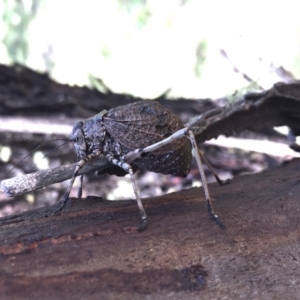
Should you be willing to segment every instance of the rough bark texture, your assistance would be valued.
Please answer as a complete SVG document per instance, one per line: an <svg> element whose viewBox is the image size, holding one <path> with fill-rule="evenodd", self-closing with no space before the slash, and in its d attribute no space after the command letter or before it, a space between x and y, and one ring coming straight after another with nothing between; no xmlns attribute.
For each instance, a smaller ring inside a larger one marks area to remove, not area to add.
<svg viewBox="0 0 300 300"><path fill-rule="evenodd" d="M145 232L139 233L135 230L141 219L135 201L110 202L95 198L85 199L74 199L59 216L52 216L57 206L32 210L0 219L0 299L200 299L298 299L300 291L299 208L298 197L300 190L299 180L300 160L294 160L286 165L257 175L236 177L232 183L221 187L216 184L209 185L216 212L228 228L221 230L208 217L203 191L195 188L160 197L145 199L144 203L148 214L149 226ZM0 116L18 116L52 118L63 116L85 119L101 111L142 99L112 93L107 89L105 93L85 88L73 87L52 82L47 76L19 66L9 67L0 65ZM195 118L191 124L199 142L221 134L230 135L245 129L259 129L288 124L295 135L299 134L300 85L298 81L290 84L277 84L267 92L246 95L241 101L220 111L205 118ZM24 192L33 189L32 184L40 184L38 188L71 177L74 166L69 165L31 175L27 182L23 176L8 186L2 181L1 188L9 194L19 183ZM177 113L185 123L191 117L217 107L212 101L167 101L163 95L157 101ZM0 138L10 146L23 147L26 140L31 150L46 137L35 135L33 139L23 134L8 134L1 132ZM59 164L70 161L70 154L73 150L67 147L58 149L57 157L64 157ZM87 167L103 170L108 166L103 158L96 166L91 165ZM2 174L7 174L6 166L1 162Z"/></svg>
<svg viewBox="0 0 300 300"><path fill-rule="evenodd" d="M80 118L86 119L98 113L104 109L108 110L118 106L127 104L144 99L127 95L114 93L99 80L104 92L85 87L71 86L65 84L61 84L51 80L47 74L42 74L20 65L6 66L0 64L0 115L13 116L56 118L61 117L59 116ZM155 99L163 105L172 110L181 118L183 122L187 122L189 117L216 107L217 105L210 100L204 100L198 101L185 99L176 103L167 99L166 93ZM175 99L179 101L184 99Z"/></svg>
<svg viewBox="0 0 300 300"><path fill-rule="evenodd" d="M239 101L225 108L216 108L196 117L187 124L193 131L197 138L197 142L204 142L209 139L216 138L221 134L229 136L235 132L240 132L247 129L256 130L271 129L275 126L279 126L286 125L290 127L293 133L297 135L300 131L299 113L300 109L300 81L288 84L279 83L275 84L273 88L263 93L249 94ZM0 190L4 192L9 196L13 196L22 193L41 188L50 184L71 178L74 165L70 166L62 166L52 170L40 171L34 174L26 175L19 178L14 178L1 181ZM89 166L80 173L86 173L98 169L100 174L112 166L106 159L99 159L93 166Z"/></svg>
<svg viewBox="0 0 300 300"><path fill-rule="evenodd" d="M111 202L95 199L75 200L66 209L61 216L51 216L56 207L38 209L1 219L0 245L1 261L0 284L1 299L190 299L298 299L300 291L299 199L300 187L299 182L300 160L296 159L286 165L276 169L258 174L238 177L229 185L221 186L212 183L209 187L214 201L215 209L227 226L225 230L221 230L208 217L202 189L195 188L155 198L149 198L144 201L149 217L149 226L145 232L138 233L135 226L139 223L139 215L135 201Z"/></svg>

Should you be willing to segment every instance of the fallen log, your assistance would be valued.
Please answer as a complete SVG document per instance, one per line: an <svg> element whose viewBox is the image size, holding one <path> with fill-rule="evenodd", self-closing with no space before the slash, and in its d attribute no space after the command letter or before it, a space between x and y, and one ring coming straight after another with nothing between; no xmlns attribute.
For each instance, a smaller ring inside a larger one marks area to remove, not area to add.
<svg viewBox="0 0 300 300"><path fill-rule="evenodd" d="M152 299L251 299L255 298L276 299L295 299L299 296L300 270L297 264L300 260L299 241L299 202L300 186L299 181L300 159L295 159L284 166L258 174L237 177L230 185L221 186L214 184L209 185L216 210L226 225L226 230L221 230L207 216L206 205L202 189L196 188L144 200L149 219L149 227L142 234L135 231L139 221L139 215L135 201L125 201L111 202L98 199L73 199L60 216L52 216L57 206L36 209L0 219L0 266L0 291L1 299L76 299L139 299L148 297Z"/></svg>

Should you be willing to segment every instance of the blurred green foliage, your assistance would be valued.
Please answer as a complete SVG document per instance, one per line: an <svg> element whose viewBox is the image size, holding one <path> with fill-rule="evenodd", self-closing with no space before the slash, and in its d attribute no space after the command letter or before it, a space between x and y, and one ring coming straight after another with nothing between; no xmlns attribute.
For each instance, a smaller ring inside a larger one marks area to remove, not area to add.
<svg viewBox="0 0 300 300"><path fill-rule="evenodd" d="M289 5L283 5L278 2L259 2L259 9L250 0L244 1L231 0L214 2L202 0L163 0L91 0L87 1L73 0L56 1L52 0L0 0L0 63L20 63L39 71L47 72L57 81L70 84L85 85L94 85L89 76L100 78L115 92L126 93L149 98L158 97L165 89L170 89L170 97L182 96L192 98L217 98L251 85L265 88L269 88L276 82L285 79L279 74L281 67L296 77L300 74L299 62L300 24L298 13L300 9L300 2L295 1Z"/></svg>
<svg viewBox="0 0 300 300"><path fill-rule="evenodd" d="M130 0L126 1L122 0L119 0L119 5L121 9L127 11L128 15L131 16L135 23L136 28L141 29L145 26L148 20L151 16L151 13L147 4L147 1L143 0Z"/></svg>
<svg viewBox="0 0 300 300"><path fill-rule="evenodd" d="M30 23L35 17L37 13L40 0L0 0L0 4L3 10L2 18L6 31L2 42L6 47L8 56L11 62L17 62L21 64L25 64L28 56L29 45L28 42L28 30Z"/></svg>

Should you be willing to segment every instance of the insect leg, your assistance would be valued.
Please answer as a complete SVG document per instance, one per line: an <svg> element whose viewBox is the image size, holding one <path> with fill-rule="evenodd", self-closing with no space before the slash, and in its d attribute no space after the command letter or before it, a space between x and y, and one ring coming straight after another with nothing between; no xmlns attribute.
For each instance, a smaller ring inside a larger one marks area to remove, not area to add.
<svg viewBox="0 0 300 300"><path fill-rule="evenodd" d="M81 175L80 178L80 184L78 190L78 195L77 193L78 196L76 197L81 198L82 197L83 183L83 175Z"/></svg>
<svg viewBox="0 0 300 300"><path fill-rule="evenodd" d="M56 210L55 214L60 213L67 203L68 202L70 193L76 177L78 176L78 172L82 169L84 165L93 159L101 155L101 151L97 150L96 151L81 159L77 164L75 169L74 174L71 180L68 188L61 202L61 204L57 210ZM83 187L81 186L80 186L81 188Z"/></svg>
<svg viewBox="0 0 300 300"><path fill-rule="evenodd" d="M203 184L205 195L207 202L208 208L208 212L211 218L216 221L217 225L223 228L225 227L220 219L214 212L210 198L208 189L202 164L194 134L189 128L183 128L172 134L172 135L165 139L156 143L141 149L137 149L129 153L124 156L124 160L127 162L131 162L140 157L144 154L151 152L158 149L163 146L173 142L175 140L184 136L189 136L192 147L193 153L196 159L197 163L200 173Z"/></svg>
<svg viewBox="0 0 300 300"><path fill-rule="evenodd" d="M151 152L167 144L171 143L175 140L185 135L188 135L188 130L189 129L185 128L176 132L167 138L161 141L146 147L142 149L137 149L129 153L125 156L125 161L130 162L131 162L146 153ZM209 162L207 160L202 153L198 150L199 154L204 161L208 167L210 171L214 176L217 182L221 185L227 184L231 180L222 181L213 169Z"/></svg>
<svg viewBox="0 0 300 300"><path fill-rule="evenodd" d="M208 208L208 212L211 218L216 221L217 225L221 227L222 228L226 228L220 219L214 212L210 198L207 184L204 172L203 167L199 153L199 152L195 138L194 134L190 129L188 132L192 146L192 150L196 160L200 173L204 190Z"/></svg>
<svg viewBox="0 0 300 300"><path fill-rule="evenodd" d="M184 136L188 134L188 129L186 128L184 128L179 130L163 140L151 145L144 148L138 149L135 150L128 153L124 156L124 161L128 162L129 163L133 162L136 159L140 157L144 154L151 152L160 148L170 143L171 143L177 139Z"/></svg>
<svg viewBox="0 0 300 300"><path fill-rule="evenodd" d="M214 176L217 182L221 185L223 185L228 183L232 180L229 179L225 180L221 180L217 174L214 170L211 165L205 157L201 152L198 148L198 150L199 154L201 158L205 163L210 171Z"/></svg>
<svg viewBox="0 0 300 300"><path fill-rule="evenodd" d="M110 153L106 155L106 156L108 160L109 161L115 165L116 165L122 168L127 172L129 173L131 180L132 185L135 195L139 210L140 210L140 212L142 220L141 224L138 228L138 231L143 231L147 226L147 216L141 200L139 194L139 193L134 176L134 174L131 166L127 163L119 160L114 157L112 153Z"/></svg>

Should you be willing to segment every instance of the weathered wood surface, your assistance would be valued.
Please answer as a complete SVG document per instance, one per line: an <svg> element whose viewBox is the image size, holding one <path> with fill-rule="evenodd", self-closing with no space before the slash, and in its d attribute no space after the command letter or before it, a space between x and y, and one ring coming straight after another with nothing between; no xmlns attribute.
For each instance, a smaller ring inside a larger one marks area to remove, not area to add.
<svg viewBox="0 0 300 300"><path fill-rule="evenodd" d="M236 177L231 184L223 186L215 184L209 185L216 211L227 226L225 230L221 230L208 217L202 190L196 188L155 198L144 200L149 219L149 226L145 232L138 233L135 226L139 223L139 214L135 201L111 202L94 199L75 200L65 210L61 216L51 216L56 207L43 208L0 219L0 299L298 299L300 292L300 229L299 225L300 159L295 159L283 167L254 175Z"/></svg>
<svg viewBox="0 0 300 300"><path fill-rule="evenodd" d="M267 129L271 129L275 126L288 125L296 135L300 132L300 123L299 119L300 103L300 80L293 83L285 84L281 83L275 84L272 89L261 93L253 94L249 94L239 101L225 108L216 108L208 111L190 121L188 124L193 130L199 143L204 142L209 139L216 138L222 134L228 136L235 132L240 132L247 129L258 130ZM48 185L66 180L72 177L76 164L67 166L67 164L52 170L38 171L38 172L4 180L0 182L0 191L5 192L7 196L13 196L26 192L42 188ZM79 173L84 174L98 169L100 173L108 169L116 169L116 167L111 165L105 158L99 158ZM112 170L110 174L115 173Z"/></svg>

